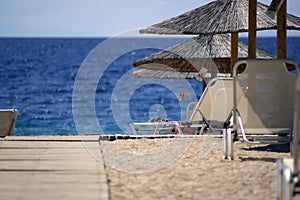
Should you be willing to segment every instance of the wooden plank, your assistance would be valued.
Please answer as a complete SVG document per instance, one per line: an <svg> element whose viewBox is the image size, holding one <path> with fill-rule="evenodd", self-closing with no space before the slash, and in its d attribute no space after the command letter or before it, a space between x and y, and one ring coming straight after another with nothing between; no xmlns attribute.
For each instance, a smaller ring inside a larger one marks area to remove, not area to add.
<svg viewBox="0 0 300 200"><path fill-rule="evenodd" d="M98 141L99 135L100 134L94 134L96 135L90 134L88 135L56 135L50 136L52 135L42 136L7 136L4 138L2 138L2 140L7 141L36 141L55 142L94 142Z"/></svg>
<svg viewBox="0 0 300 200"><path fill-rule="evenodd" d="M230 68L231 78L233 74L233 66L238 60L238 33L231 33L231 66Z"/></svg>
<svg viewBox="0 0 300 200"><path fill-rule="evenodd" d="M50 141L46 140L47 136L35 137L21 137L16 137L3 138L0 142L0 191L1 199L8 199L12 200L17 199L28 199L32 200L39 199L79 199L108 199L109 195L105 169L102 163L95 159L87 150L80 140L74 142L74 137L58 136L49 136ZM89 139L84 140L89 142Z"/></svg>
<svg viewBox="0 0 300 200"><path fill-rule="evenodd" d="M286 4L286 0L281 0L283 1L281 5L282 6L278 8L277 17L277 58L284 59L286 58L286 43L287 37L286 17L286 9L287 11Z"/></svg>
<svg viewBox="0 0 300 200"><path fill-rule="evenodd" d="M249 0L249 11L248 22L249 26L248 39L248 58L251 59L255 59L256 57L256 20L257 4L257 0Z"/></svg>

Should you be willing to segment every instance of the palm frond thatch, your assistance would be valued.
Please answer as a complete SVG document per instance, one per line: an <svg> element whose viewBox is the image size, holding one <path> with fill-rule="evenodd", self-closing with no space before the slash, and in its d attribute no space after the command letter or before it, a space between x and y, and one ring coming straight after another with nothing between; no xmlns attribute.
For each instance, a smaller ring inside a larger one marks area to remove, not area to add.
<svg viewBox="0 0 300 200"><path fill-rule="evenodd" d="M195 38L191 39L179 44L173 46L144 58L137 61L133 63L133 66L146 69L157 70L170 71L170 67L180 72L198 72L204 66L210 68L206 66L213 64L217 66L219 72L226 73L230 73L230 65L231 49L230 51L231 38L224 34L219 34L215 35L201 35ZM238 42L238 55L239 59L246 59L248 56L248 46L242 42ZM264 59L270 59L274 57L271 54L259 49L256 50L257 58Z"/></svg>
<svg viewBox="0 0 300 200"><path fill-rule="evenodd" d="M217 0L178 16L169 19L140 30L140 33L161 34L210 34L227 33L248 32L248 14L249 0ZM272 19L267 14L268 6L258 2L257 5L257 30L265 30L276 29L277 27L276 19ZM300 30L300 18L290 14L287 14L287 29L294 30Z"/></svg>
<svg viewBox="0 0 300 200"><path fill-rule="evenodd" d="M167 71L156 70L144 69L139 69L132 72L131 75L136 78L144 78L163 79L193 79L197 78L198 74L199 73L193 72L185 72Z"/></svg>

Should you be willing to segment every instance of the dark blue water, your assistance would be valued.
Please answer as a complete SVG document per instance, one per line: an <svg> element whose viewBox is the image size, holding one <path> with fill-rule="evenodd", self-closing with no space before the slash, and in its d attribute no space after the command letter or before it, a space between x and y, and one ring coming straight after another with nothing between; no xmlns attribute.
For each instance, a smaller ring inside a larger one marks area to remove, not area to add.
<svg viewBox="0 0 300 200"><path fill-rule="evenodd" d="M75 79L82 63L90 52L100 43L106 39L104 38L0 38L0 109L16 106L19 112L14 134L17 135L40 135L73 134L77 133L73 118L72 107L72 95ZM116 124L111 108L112 94L116 85L122 76L127 72L132 69L131 63L152 53L159 51L159 49L153 48L137 49L121 55L111 63L99 81L95 98L95 107L97 118L105 133L121 133L122 131ZM153 84L146 84L132 92L129 104L129 109L130 115L134 121L144 121L149 119L149 109L154 105L162 105L167 113L167 118L178 119L182 116L178 109L179 103L175 95L167 88ZM300 38L288 38L288 48L287 53L288 57L300 64L299 48L300 50ZM276 56L276 38L257 38L257 47L267 51ZM165 43L169 45L178 43L184 39L142 39L130 38L132 45L137 41L147 44L156 43L161 44ZM189 81L199 98L201 94L202 83L195 80ZM109 53L114 53L116 46L106 50Z"/></svg>

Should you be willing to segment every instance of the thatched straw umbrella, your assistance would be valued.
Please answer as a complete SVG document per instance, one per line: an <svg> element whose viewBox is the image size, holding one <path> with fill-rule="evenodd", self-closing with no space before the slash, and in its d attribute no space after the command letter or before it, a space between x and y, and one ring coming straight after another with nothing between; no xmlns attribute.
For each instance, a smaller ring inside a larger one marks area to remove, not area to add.
<svg viewBox="0 0 300 200"><path fill-rule="evenodd" d="M219 34L215 35L202 35L179 44L173 46L144 58L137 61L133 63L133 66L136 67L153 70L171 71L174 69L179 72L197 72L201 71L201 68L204 67L208 70L208 73L217 73L218 71L222 73L230 73L230 58L231 54L230 49L231 38L224 34ZM248 48L246 44L242 42L239 42L238 45L239 52L238 57L241 59L246 59L248 56ZM274 57L270 54L257 48L257 57L263 59L270 59Z"/></svg>
<svg viewBox="0 0 300 200"><path fill-rule="evenodd" d="M187 12L183 14L163 21L140 30L140 33L165 34L208 34L229 33L248 32L248 14L249 0L217 0L219 1L214 1L198 8ZM257 5L257 30L263 30L276 29L277 27L276 20L271 18L267 14L268 6L258 2ZM288 14L287 17L287 29L300 30L300 21L298 17Z"/></svg>
<svg viewBox="0 0 300 200"><path fill-rule="evenodd" d="M199 73L193 72L186 72L168 71L157 70L143 69L137 69L139 70L134 70L131 74L133 77L138 78L144 78L161 79L196 79Z"/></svg>
<svg viewBox="0 0 300 200"><path fill-rule="evenodd" d="M268 6L261 3L256 3L256 0L217 0L178 16L169 19L140 30L140 33L169 34L208 34L231 33L232 40L231 49L231 66L238 60L238 32L247 32L249 29L249 58L255 58L256 34L253 34L258 30L277 29L277 23L275 19L270 18L267 14ZM287 20L286 29L300 30L300 19L297 17L289 14L285 16Z"/></svg>

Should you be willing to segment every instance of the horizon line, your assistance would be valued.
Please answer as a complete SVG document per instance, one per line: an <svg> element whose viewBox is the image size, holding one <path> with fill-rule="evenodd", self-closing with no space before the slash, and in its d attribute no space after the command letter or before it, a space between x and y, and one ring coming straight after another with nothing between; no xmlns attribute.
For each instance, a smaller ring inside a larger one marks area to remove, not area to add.
<svg viewBox="0 0 300 200"><path fill-rule="evenodd" d="M190 38L188 37L193 38L197 36L193 35L171 35L173 36L167 35L155 35L147 36L143 35L139 36L140 35L132 36L122 36L124 37L117 36L119 37L113 36L107 36L103 35L97 36L83 35L79 36L73 35L35 35L31 36L27 35L0 35L0 38L92 38L90 39L95 38L139 38L139 37L147 39L148 38ZM278 36L270 35L260 35L256 37L259 38L275 38ZM300 37L300 35L287 35L287 38L296 37ZM248 36L246 35L243 35L238 37L242 38L248 38Z"/></svg>

